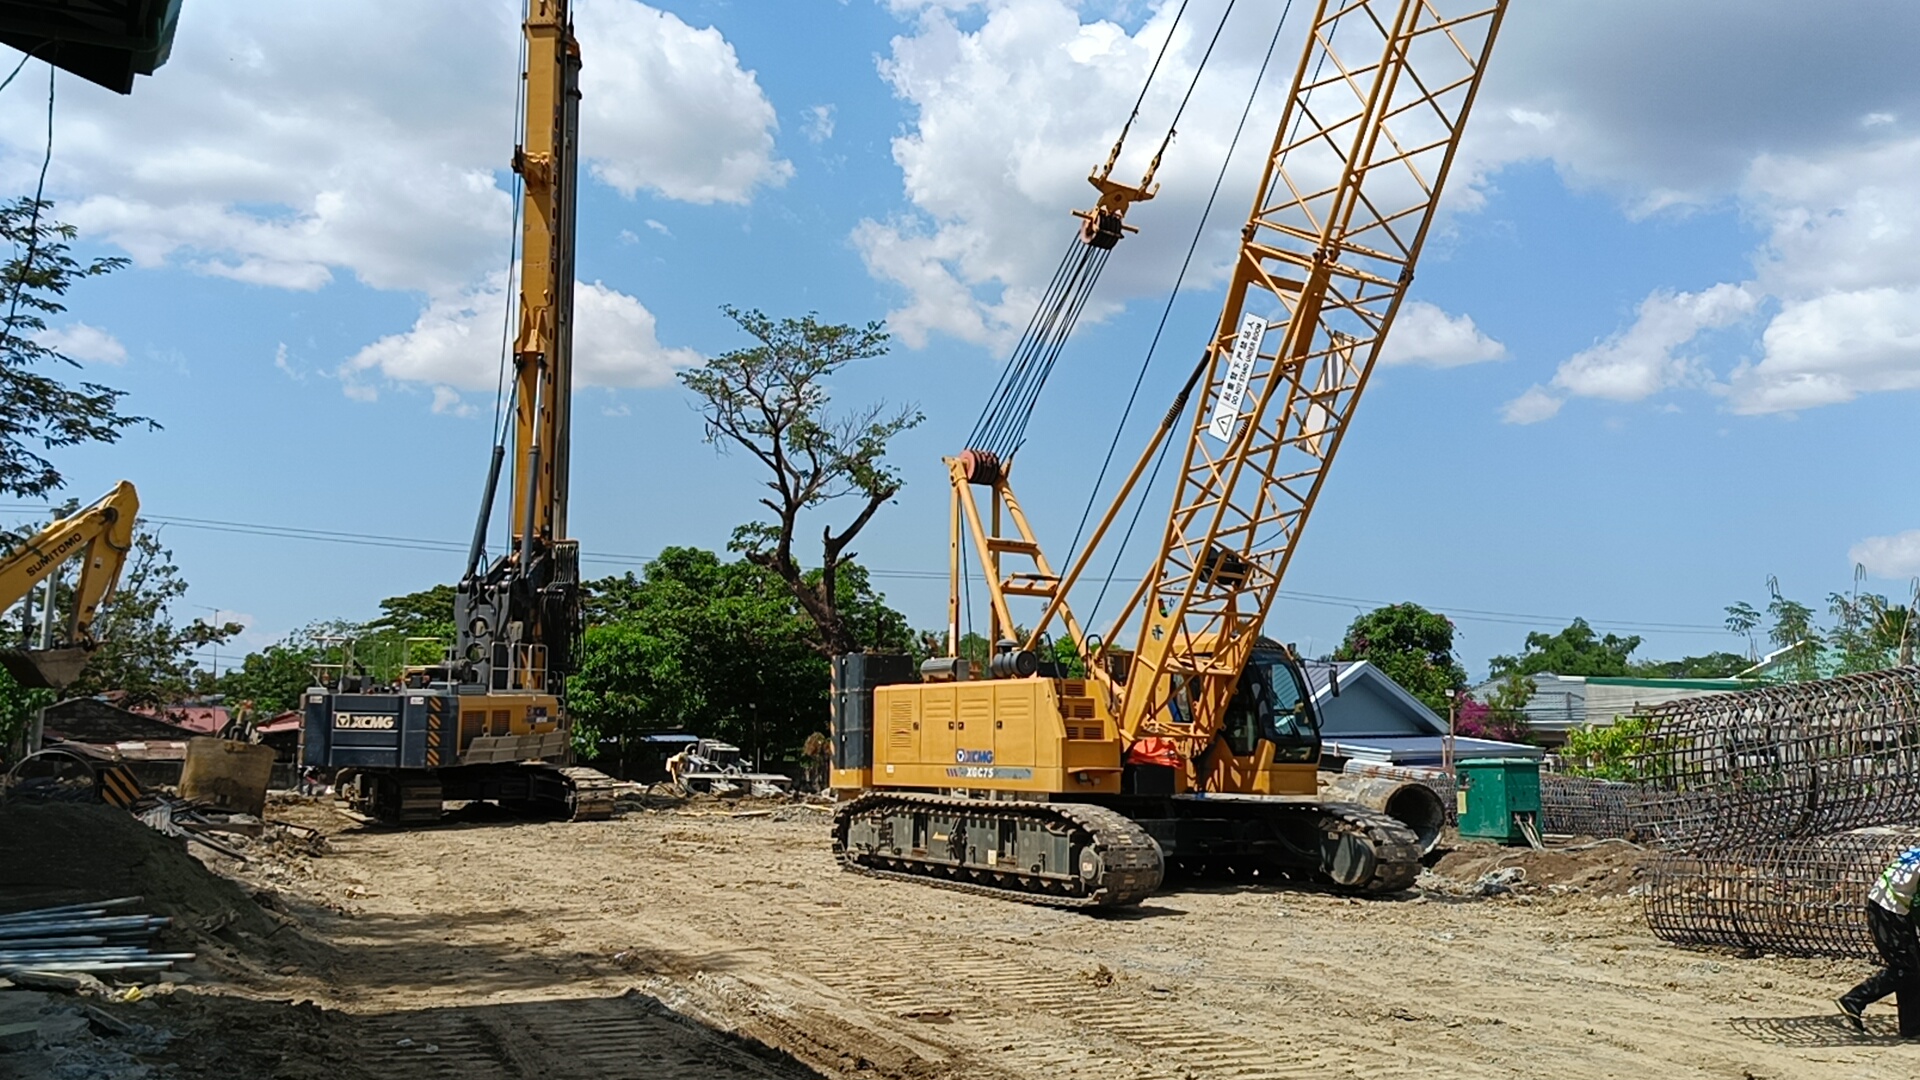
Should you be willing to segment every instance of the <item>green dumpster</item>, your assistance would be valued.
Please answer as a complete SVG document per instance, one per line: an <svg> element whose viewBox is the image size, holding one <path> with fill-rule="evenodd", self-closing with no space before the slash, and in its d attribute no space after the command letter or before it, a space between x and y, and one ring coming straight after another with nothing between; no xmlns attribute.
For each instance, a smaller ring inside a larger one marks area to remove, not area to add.
<svg viewBox="0 0 1920 1080"><path fill-rule="evenodd" d="M1528 843L1527 829L1536 828L1540 806L1539 762L1533 759L1498 758L1463 761L1456 764L1458 832L1462 838L1490 840L1512 844Z"/></svg>

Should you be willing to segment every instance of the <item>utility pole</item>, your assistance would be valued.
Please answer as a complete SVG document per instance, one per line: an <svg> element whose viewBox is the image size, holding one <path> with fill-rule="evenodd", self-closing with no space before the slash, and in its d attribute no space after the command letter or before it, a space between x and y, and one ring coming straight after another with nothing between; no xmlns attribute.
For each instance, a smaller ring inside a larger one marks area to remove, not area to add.
<svg viewBox="0 0 1920 1080"><path fill-rule="evenodd" d="M217 681L219 674L219 642L215 640L209 643L212 650L212 677ZM212 612L213 622L208 625L217 631L220 624L219 619L222 609L205 605L194 605L195 607Z"/></svg>
<svg viewBox="0 0 1920 1080"><path fill-rule="evenodd" d="M1914 638L1916 618L1920 618L1920 578L1915 578L1912 583L1911 597L1903 624L1899 647L1898 664L1903 667L1910 666L1914 663Z"/></svg>
<svg viewBox="0 0 1920 1080"><path fill-rule="evenodd" d="M1443 772L1452 775L1453 765L1457 702L1456 690L1449 688L1445 691L1448 704L1448 726L1447 735L1443 743L1442 766Z"/></svg>

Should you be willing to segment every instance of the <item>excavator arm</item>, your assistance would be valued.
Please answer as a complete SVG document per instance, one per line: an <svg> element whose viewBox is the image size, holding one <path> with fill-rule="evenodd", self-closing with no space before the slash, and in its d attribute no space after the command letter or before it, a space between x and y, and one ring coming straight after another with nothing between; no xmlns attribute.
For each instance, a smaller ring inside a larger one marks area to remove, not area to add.
<svg viewBox="0 0 1920 1080"><path fill-rule="evenodd" d="M105 496L79 513L55 522L23 542L0 562L0 608L13 606L76 554L81 560L81 571L73 593L73 606L63 636L54 649L0 652L0 663L22 686L62 688L76 677L95 643L91 629L101 606L112 595L132 546L139 499L131 482L121 481Z"/></svg>

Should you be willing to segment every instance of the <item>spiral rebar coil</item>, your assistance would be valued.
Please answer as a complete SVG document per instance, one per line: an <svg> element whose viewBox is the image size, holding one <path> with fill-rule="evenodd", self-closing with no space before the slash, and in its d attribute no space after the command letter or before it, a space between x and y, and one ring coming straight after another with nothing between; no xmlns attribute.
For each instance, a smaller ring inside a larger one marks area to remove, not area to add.
<svg viewBox="0 0 1920 1080"><path fill-rule="evenodd" d="M1679 944L1739 947L1779 955L1866 959L1877 955L1864 917L1869 886L1902 851L1920 844L1920 829L1887 827L1857 830L1831 836L1743 845L1714 851L1661 854L1648 863L1644 911L1649 928L1662 939Z"/></svg>
<svg viewBox="0 0 1920 1080"><path fill-rule="evenodd" d="M1652 790L1641 818L1653 839L1683 848L1820 836L1882 824L1920 821L1920 668L1908 667L1680 700L1656 706L1642 714L1650 725L1638 763Z"/></svg>
<svg viewBox="0 0 1920 1080"><path fill-rule="evenodd" d="M1646 790L1642 785L1544 772L1540 777L1541 827L1543 832L1604 838L1635 838L1640 832L1635 825L1645 817Z"/></svg>

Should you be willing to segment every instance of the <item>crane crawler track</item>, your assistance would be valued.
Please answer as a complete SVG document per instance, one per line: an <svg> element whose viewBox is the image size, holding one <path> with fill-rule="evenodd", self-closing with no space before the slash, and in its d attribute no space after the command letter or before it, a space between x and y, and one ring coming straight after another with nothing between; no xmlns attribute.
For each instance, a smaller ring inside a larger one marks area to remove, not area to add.
<svg viewBox="0 0 1920 1080"><path fill-rule="evenodd" d="M591 768L579 767L564 767L557 770L567 783L569 790L568 804L570 808L569 821L590 821L605 820L612 817L617 783L612 777Z"/></svg>
<svg viewBox="0 0 1920 1080"><path fill-rule="evenodd" d="M1137 823L1112 810L1081 803L982 800L916 793L872 793L842 805L835 814L833 844L836 860L848 871L875 878L909 881L968 893L1049 906L1078 909L1110 908L1137 904L1159 888L1165 870L1159 846ZM1065 871L1036 873L1029 869L941 858L908 844L884 850L850 841L855 824L870 826L882 837L896 815L950 815L975 827L991 825L995 831L1034 827L1071 838L1073 856Z"/></svg>
<svg viewBox="0 0 1920 1080"><path fill-rule="evenodd" d="M1318 874L1340 891L1370 895L1396 893L1411 887L1422 869L1420 839L1402 821L1357 803L1324 802L1314 805L1275 807L1280 814L1307 814L1316 817L1315 825L1321 837Z"/></svg>

